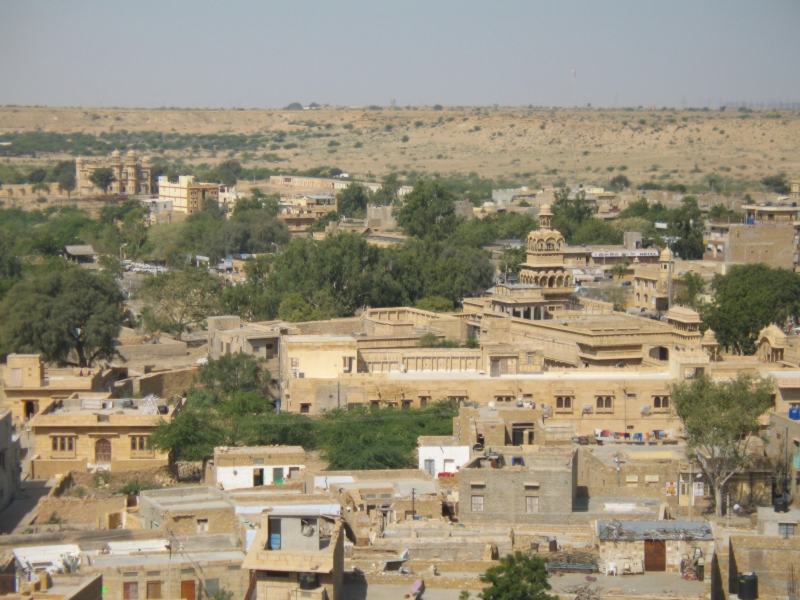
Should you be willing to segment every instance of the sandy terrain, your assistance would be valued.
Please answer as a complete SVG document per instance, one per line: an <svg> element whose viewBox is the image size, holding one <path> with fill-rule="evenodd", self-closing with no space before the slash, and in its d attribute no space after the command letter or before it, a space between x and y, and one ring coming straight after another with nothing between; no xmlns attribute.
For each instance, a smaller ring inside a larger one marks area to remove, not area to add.
<svg viewBox="0 0 800 600"><path fill-rule="evenodd" d="M391 171L416 171L441 174L478 172L481 176L525 176L547 182L560 178L602 184L625 166L625 174L636 183L651 179L689 183L701 181L713 172L730 182L740 179L756 180L765 175L785 170L791 179L800 176L800 113L761 111L746 114L735 111L635 110L486 108L397 110L333 109L297 111L275 110L145 110L0 107L0 133L40 129L47 132L159 131L164 132L270 134L280 131L326 136L285 139L298 144L298 148L270 150L265 146L252 155L235 154L246 166L305 169L322 165L336 166L356 177L379 177ZM227 158L228 152L216 154L171 151L166 156L211 163ZM31 157L5 158L10 164L31 164ZM260 156L265 152L280 156L282 162L269 162ZM53 161L55 154L38 160Z"/></svg>

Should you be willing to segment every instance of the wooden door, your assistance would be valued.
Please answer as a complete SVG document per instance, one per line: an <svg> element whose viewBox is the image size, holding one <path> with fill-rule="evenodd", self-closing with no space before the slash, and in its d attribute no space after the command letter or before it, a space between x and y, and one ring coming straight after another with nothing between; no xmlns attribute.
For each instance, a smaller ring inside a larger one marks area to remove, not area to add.
<svg viewBox="0 0 800 600"><path fill-rule="evenodd" d="M106 439L101 439L96 442L96 452L95 463L111 463L111 442Z"/></svg>
<svg viewBox="0 0 800 600"><path fill-rule="evenodd" d="M181 598L184 600L196 600L196 595L195 580L186 580L181 582Z"/></svg>
<svg viewBox="0 0 800 600"><path fill-rule="evenodd" d="M161 600L161 581L148 581L146 585L147 596L147 600Z"/></svg>
<svg viewBox="0 0 800 600"><path fill-rule="evenodd" d="M656 571L666 571L666 544L664 540L645 540L645 572Z"/></svg>

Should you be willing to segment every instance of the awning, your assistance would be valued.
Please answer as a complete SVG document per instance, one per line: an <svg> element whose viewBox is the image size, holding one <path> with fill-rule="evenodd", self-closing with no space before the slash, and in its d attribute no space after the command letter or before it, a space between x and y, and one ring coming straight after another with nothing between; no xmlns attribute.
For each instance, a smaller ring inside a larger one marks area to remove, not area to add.
<svg viewBox="0 0 800 600"><path fill-rule="evenodd" d="M525 482L524 485L526 487L540 487L540 483L536 482Z"/></svg>

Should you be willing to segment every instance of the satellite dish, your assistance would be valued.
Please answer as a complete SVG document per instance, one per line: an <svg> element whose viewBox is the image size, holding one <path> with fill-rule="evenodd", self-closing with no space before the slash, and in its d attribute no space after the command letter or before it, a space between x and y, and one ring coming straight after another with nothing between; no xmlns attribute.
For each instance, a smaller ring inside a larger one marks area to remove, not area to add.
<svg viewBox="0 0 800 600"><path fill-rule="evenodd" d="M488 403L488 407L491 409L494 409L496 405L495 406L495 402L491 401Z"/></svg>

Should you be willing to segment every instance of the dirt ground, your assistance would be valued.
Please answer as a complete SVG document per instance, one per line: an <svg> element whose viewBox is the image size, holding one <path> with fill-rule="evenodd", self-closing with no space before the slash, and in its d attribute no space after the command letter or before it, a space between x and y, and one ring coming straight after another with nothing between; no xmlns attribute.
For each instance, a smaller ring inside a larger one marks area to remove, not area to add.
<svg viewBox="0 0 800 600"><path fill-rule="evenodd" d="M0 107L0 133L40 129L46 132L82 132L95 134L115 130L190 133L268 133L292 131L326 136L285 140L299 143L299 148L268 150L281 161L265 157L266 147L251 155L233 154L248 167L303 169L325 165L341 168L357 178L378 178L394 170L445 174L474 172L491 177L515 175L533 177L546 184L559 178L604 184L624 166L626 175L637 184L650 179L688 183L703 181L712 173L731 183L738 179L754 180L784 170L791 179L800 175L800 114L793 112L758 111L746 114L736 111L585 109L470 108L371 110L360 109L282 110L167 110ZM166 156L196 163L215 163L230 156L187 151L170 151ZM8 164L31 165L31 157L6 157ZM51 162L64 156L44 155L34 161Z"/></svg>

